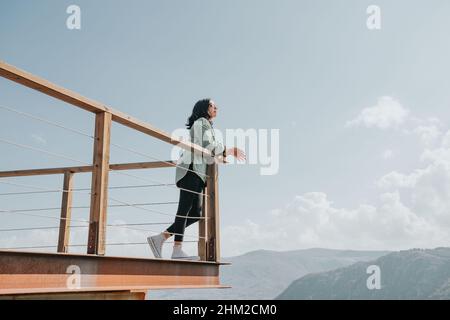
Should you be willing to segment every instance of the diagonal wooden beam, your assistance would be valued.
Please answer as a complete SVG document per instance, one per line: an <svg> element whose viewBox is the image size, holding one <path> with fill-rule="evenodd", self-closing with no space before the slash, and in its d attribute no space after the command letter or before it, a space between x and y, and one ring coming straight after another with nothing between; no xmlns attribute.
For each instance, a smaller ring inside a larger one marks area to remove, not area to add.
<svg viewBox="0 0 450 320"><path fill-rule="evenodd" d="M210 151L196 144L179 140L171 137L171 135L161 130L122 112L113 109L102 103L87 98L79 94L54 84L49 81L17 68L0 60L0 76L25 86L41 92L45 94L73 105L90 112L96 113L107 112L112 115L112 120L123 125L141 132L173 145L176 145L187 150L193 150L194 152L203 153L204 155L211 156Z"/></svg>

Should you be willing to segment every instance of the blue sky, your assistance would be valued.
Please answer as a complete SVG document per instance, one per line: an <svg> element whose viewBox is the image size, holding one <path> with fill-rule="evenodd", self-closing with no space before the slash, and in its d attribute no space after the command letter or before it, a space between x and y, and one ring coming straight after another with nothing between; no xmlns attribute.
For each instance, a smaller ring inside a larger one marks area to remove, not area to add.
<svg viewBox="0 0 450 320"><path fill-rule="evenodd" d="M352 211L364 204L378 206L380 193L375 181L392 171L408 174L421 167L420 155L431 145L422 145L413 132L420 126L431 127L430 117L438 118L442 137L448 126L450 98L448 94L450 46L448 42L450 3L444 0L422 1L255 1L4 1L0 1L0 59L6 62L134 116L168 132L182 127L196 100L205 97L212 97L220 108L215 128L280 129L280 171L274 176L261 176L257 165L232 165L220 169L220 201L225 255L260 248L287 250L299 247L318 246L350 247L354 244L336 224L331 228L337 237L322 240L321 224L307 219L294 220L300 231L313 236L304 240L288 228L271 229L273 213L297 206L296 201L311 192L325 194L335 209ZM91 140L10 114L1 110L0 137L58 152L86 162L91 161ZM94 128L92 115L0 78L0 104L66 124L90 134ZM366 108L383 105L383 97L389 97L411 114L401 125L386 129L378 129L362 121L354 127L344 126ZM71 165L76 164L1 144L0 170ZM170 148L141 134L114 124L112 141L168 160ZM59 205L59 197L1 197L2 207L7 209ZM177 200L177 190L167 190L112 193L115 197L127 201ZM382 241L383 234L376 234L374 242L361 237L361 248L389 249L408 246L409 241ZM66 29L66 9L71 3L81 6L82 30ZM377 31L368 30L366 9L369 4L379 5L382 11L382 29ZM13 179L13 181L59 188L61 177ZM112 162L144 161L147 159L113 148ZM164 170L141 173L146 177L172 183L174 171ZM111 217L126 221L139 221L143 218L130 210L112 213ZM112 175L111 184L140 184L127 177ZM417 196L406 195L402 199L417 216L421 217L413 203ZM23 225L23 217L1 218L4 225ZM76 181L76 187L88 187L90 177L81 174ZM446 238L422 244L428 246L445 243ZM76 203L86 203L87 196L80 194ZM0 185L2 192L12 191L13 187ZM359 221L349 227L359 230ZM393 156L382 158L388 149ZM167 206L164 211L174 211L175 207ZM79 217L86 217L86 212L79 212Z"/></svg>

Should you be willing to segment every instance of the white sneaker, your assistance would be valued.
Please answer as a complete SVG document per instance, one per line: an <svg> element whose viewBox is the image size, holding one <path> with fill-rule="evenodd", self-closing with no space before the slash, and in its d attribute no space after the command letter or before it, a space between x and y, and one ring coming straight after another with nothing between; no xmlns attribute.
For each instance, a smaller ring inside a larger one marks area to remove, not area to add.
<svg viewBox="0 0 450 320"><path fill-rule="evenodd" d="M155 258L161 258L162 256L162 248L163 244L166 239L165 238L162 234L160 234L158 235L152 236L147 238L148 243L152 251Z"/></svg>
<svg viewBox="0 0 450 320"><path fill-rule="evenodd" d="M185 253L181 248L181 246L174 246L172 254L172 259L181 259L186 260L199 261L201 257L197 256L190 256Z"/></svg>

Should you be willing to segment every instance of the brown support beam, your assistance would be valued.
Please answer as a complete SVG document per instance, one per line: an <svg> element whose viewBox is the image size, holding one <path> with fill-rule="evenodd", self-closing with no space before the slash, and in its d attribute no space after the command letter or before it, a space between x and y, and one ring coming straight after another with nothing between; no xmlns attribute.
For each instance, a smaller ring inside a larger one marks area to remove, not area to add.
<svg viewBox="0 0 450 320"><path fill-rule="evenodd" d="M0 295L0 300L146 300L146 296L147 296L145 291L127 291L112 291L76 292L71 292L49 293L30 293L26 294L6 295Z"/></svg>
<svg viewBox="0 0 450 320"><path fill-rule="evenodd" d="M106 112L96 114L95 134L92 181L91 188L90 221L89 226L88 246L87 253L90 254L105 255L106 224L107 204L108 181L110 149L111 114Z"/></svg>
<svg viewBox="0 0 450 320"><path fill-rule="evenodd" d="M208 192L207 211L207 222L206 220L207 228L207 260L212 261L219 262L220 258L220 231L219 227L220 219L219 213L218 182L218 167L217 163L208 165L207 170L207 188Z"/></svg>
<svg viewBox="0 0 450 320"><path fill-rule="evenodd" d="M7 171L0 171L0 178L13 177L33 176L46 175L64 174L66 172L79 173L92 172L92 166L80 166L76 167L68 167L54 168L32 169L19 170Z"/></svg>
<svg viewBox="0 0 450 320"><path fill-rule="evenodd" d="M205 219L201 219L199 222L199 229L198 236L199 234L198 245L198 254L199 256L201 261L207 261L206 239L206 231L207 233ZM207 207L207 198L204 194L202 197L202 217L206 217ZM205 194L207 193L207 189L206 187L204 192Z"/></svg>
<svg viewBox="0 0 450 320"><path fill-rule="evenodd" d="M219 266L224 264L215 262L174 260L88 255L72 254L2 251L0 249L0 300L3 295L12 295L67 292L67 293L121 291L146 291L150 289L201 288L214 288L225 287L220 285L219 272ZM79 273L71 273L69 267L76 265L79 269Z"/></svg>
<svg viewBox="0 0 450 320"><path fill-rule="evenodd" d="M93 166L78 166L76 167L47 168L41 169L28 169L24 170L4 171L0 171L0 178L10 177L29 176L64 174L65 172L80 173L85 173L93 171ZM174 166L177 164L170 160L166 161L142 162L133 163L110 164L110 170L116 170L114 171L123 170L148 169L170 167Z"/></svg>
<svg viewBox="0 0 450 320"><path fill-rule="evenodd" d="M64 175L63 191L62 197L61 214L57 252L62 253L67 253L69 248L70 233L71 213L72 201L73 173L67 171Z"/></svg>

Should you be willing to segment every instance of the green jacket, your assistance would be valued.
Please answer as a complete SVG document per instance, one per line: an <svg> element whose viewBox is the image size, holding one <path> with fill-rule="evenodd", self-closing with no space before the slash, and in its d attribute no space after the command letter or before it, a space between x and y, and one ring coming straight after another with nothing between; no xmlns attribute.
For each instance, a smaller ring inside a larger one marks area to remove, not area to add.
<svg viewBox="0 0 450 320"><path fill-rule="evenodd" d="M209 120L203 117L195 121L190 130L190 134L191 142L209 150L215 156L223 154L225 147L222 143L216 141L213 128ZM183 149L182 155L177 162L175 183L183 178L188 171L189 167L194 159L193 170L206 184L206 176L207 164L212 163L211 158L208 159L200 154L195 153L185 149Z"/></svg>

